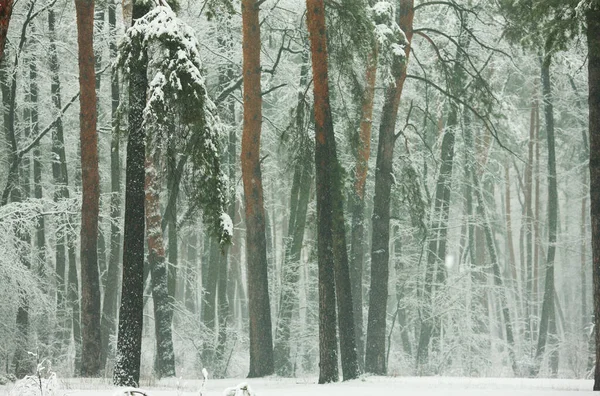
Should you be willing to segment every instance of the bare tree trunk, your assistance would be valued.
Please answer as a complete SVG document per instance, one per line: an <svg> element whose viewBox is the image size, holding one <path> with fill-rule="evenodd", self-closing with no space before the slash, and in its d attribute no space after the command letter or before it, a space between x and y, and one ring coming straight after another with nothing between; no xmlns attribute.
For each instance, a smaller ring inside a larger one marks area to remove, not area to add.
<svg viewBox="0 0 600 396"><path fill-rule="evenodd" d="M356 158L356 163L354 179L354 188L350 195L350 202L352 217L351 234L350 271L352 286L353 308L355 331L355 340L357 348L357 357L360 369L364 371L365 345L363 326L363 289L362 285L366 243L365 242L365 190L370 152L372 124L378 53L377 45L375 42L374 47L367 60L366 80L361 112L359 140Z"/></svg>
<svg viewBox="0 0 600 396"><path fill-rule="evenodd" d="M244 118L241 156L246 218L247 277L250 320L250 367L248 377L260 377L272 374L274 371L270 305L269 301L265 225L265 218L260 158L260 144L262 117L262 110L260 53L261 47L259 16L259 2L255 0L242 0L244 93Z"/></svg>
<svg viewBox="0 0 600 396"><path fill-rule="evenodd" d="M365 371L380 375L385 375L387 371L385 342L386 334L388 286L389 273L390 217L390 195L394 178L393 173L393 152L396 138L395 133L395 127L397 115L406 75L406 68L409 58L413 19L414 13L412 0L401 0L398 11L398 24L405 34L408 41L405 47L405 62L395 81L386 88L382 117L380 127L375 176L375 186L374 207L372 219L371 270L371 282L369 296L369 303L367 336L365 362Z"/></svg>
<svg viewBox="0 0 600 396"><path fill-rule="evenodd" d="M146 163L145 187L146 223L147 244L149 253L148 258L151 274L152 293L154 308L154 317L156 344L155 374L159 378L175 376L175 361L171 329L173 310L167 286L167 266L165 258L164 241L161 226L161 218L159 194L160 186L155 159L152 155L147 154Z"/></svg>
<svg viewBox="0 0 600 396"><path fill-rule="evenodd" d="M123 268L122 287L117 348L117 356L113 380L116 386L135 386L139 385L143 310L144 268L145 212L145 196L144 192L145 174L145 132L142 126L143 117L142 113L146 103L146 92L148 84L146 73L147 67L147 54L143 53L141 48L137 48L139 55L138 60L129 77L129 131L127 149L125 207L125 220L123 254ZM134 1L132 15L134 21L147 13L149 5L138 1Z"/></svg>
<svg viewBox="0 0 600 396"><path fill-rule="evenodd" d="M542 82L544 101L544 109L548 146L548 217L549 237L546 266L544 295L539 330L539 334L536 355L536 374L539 372L542 358L547 344L551 345L550 358L550 364L552 375L556 377L558 369L558 353L556 335L554 293L555 295L554 276L554 263L555 257L558 215L558 198L556 174L556 166L554 124L553 104L550 79L550 73L551 55L546 55L542 63Z"/></svg>
<svg viewBox="0 0 600 396"><path fill-rule="evenodd" d="M291 343L293 309L298 304L298 284L300 277L300 256L303 243L311 186L313 180L311 159L312 149L310 139L304 129L305 117L304 93L299 91L296 106L295 133L294 142L298 145L295 157L294 172L290 203L290 215L288 225L288 234L284 243L284 258L282 268L282 282L276 331L274 352L276 371L279 376L294 376L294 364L290 355ZM308 62L308 52L304 51L300 75L300 87L306 87L309 69Z"/></svg>
<svg viewBox="0 0 600 396"><path fill-rule="evenodd" d="M112 122L110 159L111 163L111 188L110 211L111 224L110 231L110 253L102 308L101 329L102 342L101 357L101 367L105 367L109 356L113 357L114 351L110 347L109 342L116 329L118 294L120 283L121 230L119 224L121 220L121 169L120 146L120 128L118 116L119 96L119 76L116 68L113 68L111 79L111 116ZM110 60L115 60L117 56L116 31L116 7L115 0L109 0L108 15L110 34Z"/></svg>
<svg viewBox="0 0 600 396"><path fill-rule="evenodd" d="M595 323L600 323L600 8L596 5L586 13L588 52L589 121L590 157L589 161L590 175L590 203L592 252L593 264L593 291ZM600 362L600 326L596 325L594 330L596 347L595 348L596 362ZM593 390L600 391L600 364L596 364L595 368Z"/></svg>
<svg viewBox="0 0 600 396"><path fill-rule="evenodd" d="M82 304L81 318L82 324L82 375L86 377L94 377L100 375L101 364L100 305L100 289L98 267L98 254L97 249L99 210L99 179L96 123L97 119L93 41L94 15L94 0L75 0L77 15L78 39L79 51L80 113L80 125L82 178L83 192L81 235L81 252Z"/></svg>

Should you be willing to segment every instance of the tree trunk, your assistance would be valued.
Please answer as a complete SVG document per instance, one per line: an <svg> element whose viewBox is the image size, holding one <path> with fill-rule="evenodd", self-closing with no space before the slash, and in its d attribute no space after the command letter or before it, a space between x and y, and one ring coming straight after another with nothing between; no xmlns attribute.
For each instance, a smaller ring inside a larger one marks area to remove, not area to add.
<svg viewBox="0 0 600 396"><path fill-rule="evenodd" d="M588 59L588 83L589 93L588 97L589 113L589 121L590 157L589 161L590 177L590 204L591 226L591 242L593 266L593 294L595 323L600 323L600 7L596 6L586 12L587 25ZM595 348L596 362L600 362L600 326L595 325L594 329L595 335ZM595 365L593 390L600 391L600 364Z"/></svg>
<svg viewBox="0 0 600 396"><path fill-rule="evenodd" d="M141 48L136 48L139 53L138 62L132 70L129 79L129 131L127 148L124 241L123 248L123 268L122 287L117 348L117 356L114 374L114 383L118 386L135 386L139 385L141 346L143 315L144 261L145 213L144 207L145 197L144 191L145 175L145 132L142 126L143 118L143 110L146 104L147 76L147 54L143 53ZM133 9L133 21L148 13L149 5L134 0Z"/></svg>
<svg viewBox="0 0 600 396"><path fill-rule="evenodd" d="M11 18L14 0L1 0L0 3L0 62L3 61L4 55L4 50L8 31L9 23Z"/></svg>
<svg viewBox="0 0 600 396"><path fill-rule="evenodd" d="M82 375L86 377L94 377L99 375L101 367L100 300L100 289L98 267L98 254L97 250L99 207L99 179L96 123L97 119L93 42L94 14L94 0L75 0L77 15L78 39L79 51L80 113L80 125L82 178L83 193L82 202L81 247L82 309L81 313L82 329Z"/></svg>
<svg viewBox="0 0 600 396"><path fill-rule="evenodd" d="M294 160L294 172L290 203L290 215L288 227L288 234L285 240L284 260L282 266L282 282L276 331L274 352L276 371L278 375L287 377L294 375L294 365L290 355L292 330L291 325L294 308L298 302L298 284L300 277L300 257L304 236L310 191L312 182L312 173L310 139L304 130L305 118L304 92L299 92L297 97L295 127L295 142L299 144L298 151ZM308 62L308 52L304 51L300 75L300 87L306 87L309 69Z"/></svg>
<svg viewBox="0 0 600 396"><path fill-rule="evenodd" d="M64 215L57 218L57 227L55 253L55 271L57 279L57 290L56 294L57 310L58 338L54 353L55 358L60 356L65 343L68 337L66 313L67 308L65 304L67 291L66 286L66 228L67 220ZM60 117L52 131L52 169L54 188L53 202L57 202L69 196L64 140L62 119ZM48 12L49 46L49 65L51 80L51 94L55 112L60 112L62 107L61 88L59 77L59 65L56 47L56 35L55 30L56 18L54 9L50 8Z"/></svg>
<svg viewBox="0 0 600 396"><path fill-rule="evenodd" d="M150 267L151 275L152 293L154 308L154 317L156 344L155 374L159 378L175 376L175 361L171 328L173 311L167 286L167 269L161 223L160 202L159 198L160 184L154 158L147 153L146 164L145 185L146 227L148 251L148 263Z"/></svg>
<svg viewBox="0 0 600 396"><path fill-rule="evenodd" d="M269 299L265 226L265 218L260 160L260 146L262 115L261 76L260 55L261 45L259 15L259 4L257 0L242 0L243 42L243 69L244 73L243 92L244 117L241 158L246 220L246 239L247 277L249 304L250 367L248 377L260 377L272 374L274 370L270 304Z"/></svg>
<svg viewBox="0 0 600 396"><path fill-rule="evenodd" d="M320 0L307 0L307 22L311 47L314 91L315 123L315 157L317 180L317 209L320 317L320 374L319 383L336 381L338 376L335 329L335 307L331 307L337 290L337 306L339 313L340 352L344 380L356 378L359 372L356 350L350 277L346 247L341 178L341 168L337 158L335 139L329 98L328 75L328 59L324 2Z"/></svg>
<svg viewBox="0 0 600 396"><path fill-rule="evenodd" d="M331 174L333 170L329 166L331 151L332 138L333 126L329 98L326 39L325 32L325 8L322 0L307 0L307 22L311 47L314 96L315 124L315 161L316 183L317 221L317 250L319 294L319 384L338 381L338 371L336 321L334 262L332 231L333 227L332 220L333 210L331 188Z"/></svg>
<svg viewBox="0 0 600 396"><path fill-rule="evenodd" d="M354 179L354 188L350 196L350 201L352 217L351 234L350 273L352 285L353 311L355 330L355 341L357 349L357 357L360 369L364 370L364 357L365 351L363 325L363 289L362 285L365 250L365 189L370 151L374 98L377 69L378 49L376 43L367 61L366 82L362 103L359 138Z"/></svg>
<svg viewBox="0 0 600 396"><path fill-rule="evenodd" d="M386 332L390 245L390 195L394 178L393 173L393 153L395 141L395 127L397 115L406 76L406 69L409 57L414 12L412 0L402 0L397 11L399 26L405 34L408 42L405 48L405 63L401 72L394 82L386 88L380 128L376 165L374 206L372 220L371 269L371 278L365 363L365 371L380 375L385 375L387 371L385 342Z"/></svg>
<svg viewBox="0 0 600 396"><path fill-rule="evenodd" d="M556 246L558 214L558 198L556 174L556 166L554 124L553 104L550 79L550 73L551 55L546 55L542 63L542 83L544 102L544 109L548 146L548 233L549 238L546 265L544 295L539 330L539 334L536 355L536 374L539 372L542 358L547 344L551 344L550 362L552 375L556 377L558 369L558 350L556 346L556 332L551 331L556 325L550 322L555 322L555 311L554 296L555 292L554 277L554 266Z"/></svg>
<svg viewBox="0 0 600 396"><path fill-rule="evenodd" d="M101 359L102 367L105 367L109 356L113 356L114 351L110 348L109 341L115 333L116 327L118 294L120 279L121 230L119 224L121 220L121 169L120 146L120 128L118 115L119 97L119 77L116 67L112 70L111 87L111 116L112 122L110 159L111 163L111 188L110 211L111 224L110 233L110 253L102 308L101 329L102 342ZM116 5L114 0L109 0L108 15L110 34L110 60L116 59L117 55L116 30Z"/></svg>

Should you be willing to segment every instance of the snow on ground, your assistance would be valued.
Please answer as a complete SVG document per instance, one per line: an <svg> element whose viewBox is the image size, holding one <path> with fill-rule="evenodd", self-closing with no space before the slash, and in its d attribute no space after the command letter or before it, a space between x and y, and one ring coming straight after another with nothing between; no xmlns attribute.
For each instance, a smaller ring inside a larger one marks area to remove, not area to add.
<svg viewBox="0 0 600 396"><path fill-rule="evenodd" d="M324 385L318 385L315 378L304 378L288 379L273 377L258 379L208 379L203 392L203 396L222 396L223 390L243 382L247 382L256 396L435 396L522 396L589 395L593 395L592 388L593 380L552 379L486 378L434 377L366 377L356 380ZM113 387L108 379L62 379L60 389L53 396L113 396L117 388ZM202 380L169 379L143 383L142 389L147 390L150 396L198 396ZM10 386L0 386L0 395L4 396L9 394Z"/></svg>

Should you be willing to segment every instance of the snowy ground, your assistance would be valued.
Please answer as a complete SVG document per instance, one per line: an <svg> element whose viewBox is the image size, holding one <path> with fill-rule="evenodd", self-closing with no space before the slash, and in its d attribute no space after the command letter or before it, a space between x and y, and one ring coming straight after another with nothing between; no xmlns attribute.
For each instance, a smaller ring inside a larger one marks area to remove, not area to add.
<svg viewBox="0 0 600 396"><path fill-rule="evenodd" d="M270 378L266 379L238 379L208 380L203 392L203 396L221 396L224 389L236 385L241 382L247 382L256 396L386 396L390 395L407 396L438 396L442 395L455 396L511 396L574 395L592 395L592 380L542 379L486 378L428 377L368 377L362 379L325 385L317 385L315 378L297 379ZM74 379L62 379L60 383L60 390L53 396L113 396L116 389L106 380ZM197 380L171 379L141 386L152 396L198 396L201 382ZM12 389L8 386L0 386L0 396L8 395Z"/></svg>

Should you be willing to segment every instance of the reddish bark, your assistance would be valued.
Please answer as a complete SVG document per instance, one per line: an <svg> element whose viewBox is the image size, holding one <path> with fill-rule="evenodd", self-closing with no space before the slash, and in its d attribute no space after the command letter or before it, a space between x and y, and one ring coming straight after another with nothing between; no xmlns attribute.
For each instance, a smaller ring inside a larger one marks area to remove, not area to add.
<svg viewBox="0 0 600 396"><path fill-rule="evenodd" d="M0 0L0 61L3 59L6 40L9 26L10 19L12 14L13 4L14 0Z"/></svg>
<svg viewBox="0 0 600 396"><path fill-rule="evenodd" d="M261 47L259 15L259 3L255 0L242 0L243 39L243 99L244 111L241 155L246 221L247 276L249 304L250 368L248 377L260 377L274 373L271 317L268 288L267 262L262 180L260 164L260 145L262 118L262 109L260 51Z"/></svg>
<svg viewBox="0 0 600 396"><path fill-rule="evenodd" d="M82 375L88 377L100 375L101 354L100 319L100 295L97 248L99 204L99 181L96 121L97 121L93 40L94 14L94 0L75 0L78 30L80 101L80 131L82 175L82 213L81 236L81 254L82 302L81 311L82 333Z"/></svg>

